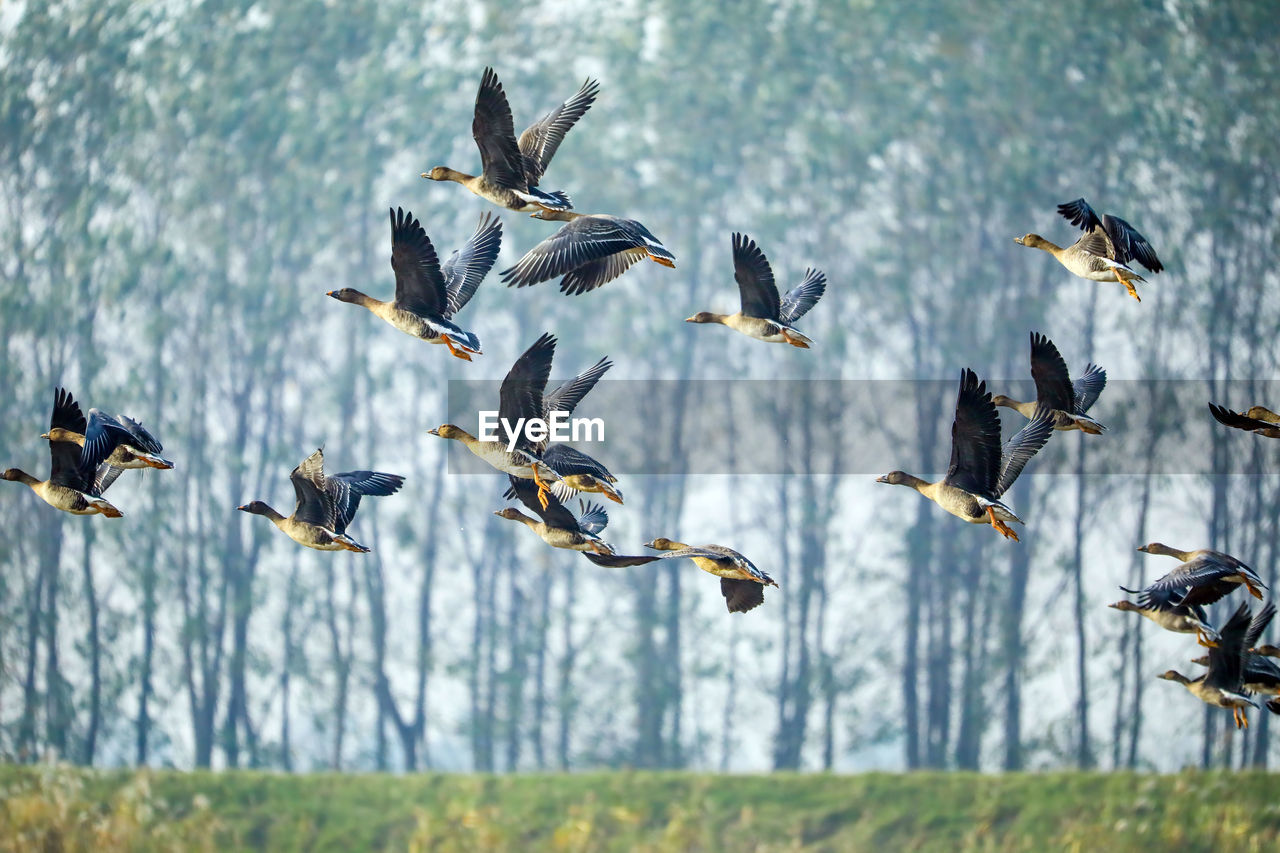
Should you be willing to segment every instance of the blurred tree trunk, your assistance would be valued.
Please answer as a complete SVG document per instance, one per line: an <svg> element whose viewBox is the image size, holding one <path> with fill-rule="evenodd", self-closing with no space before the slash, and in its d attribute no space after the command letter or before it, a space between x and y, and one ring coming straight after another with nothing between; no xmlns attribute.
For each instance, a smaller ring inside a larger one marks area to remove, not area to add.
<svg viewBox="0 0 1280 853"><path fill-rule="evenodd" d="M80 762L87 766L94 764L101 721L101 704L102 690L101 657L102 653L99 620L99 603L94 581L92 562L92 550L95 537L93 527L86 527L82 533L83 538L82 565L85 599L88 610L88 620L86 642L89 657L90 683L88 717Z"/></svg>
<svg viewBox="0 0 1280 853"><path fill-rule="evenodd" d="M534 692L529 737L536 769L542 771L547 769L544 730L547 706L546 665L548 654L552 576L549 560L544 560L537 581L538 594L533 643L534 667Z"/></svg>
<svg viewBox="0 0 1280 853"><path fill-rule="evenodd" d="M1035 539L1027 536L1027 541L1020 547L1010 549L1008 579L1005 585L1007 593L1000 614L1000 647L1005 665L1003 685L1004 711L1004 748L1003 769L1007 771L1023 770L1025 766L1022 738L1022 679L1026 658L1026 646L1023 634L1023 621L1031 560ZM1031 506L1033 478L1027 477L1016 481L1012 491L1014 506Z"/></svg>
<svg viewBox="0 0 1280 853"><path fill-rule="evenodd" d="M67 758L67 735L72 716L70 705L69 685L62 674L58 647L60 575L63 528L61 516L53 516L51 520L52 534L45 553L46 599L44 614L45 654L45 703L46 743L62 760Z"/></svg>
<svg viewBox="0 0 1280 853"><path fill-rule="evenodd" d="M572 754L571 741L575 711L579 701L573 689L573 679L578 648L573 635L576 576L576 563L571 562L564 575L565 600L562 624L563 650L558 667L557 702L558 712L557 761L560 771L570 770Z"/></svg>
<svg viewBox="0 0 1280 853"><path fill-rule="evenodd" d="M941 769L946 767L951 735L950 729L953 697L952 685L953 623L953 596L954 580L959 571L960 553L956 536L942 536L934 577L924 592L928 608L927 612L928 642L926 673L927 685L925 767ZM925 505L932 509L930 502Z"/></svg>

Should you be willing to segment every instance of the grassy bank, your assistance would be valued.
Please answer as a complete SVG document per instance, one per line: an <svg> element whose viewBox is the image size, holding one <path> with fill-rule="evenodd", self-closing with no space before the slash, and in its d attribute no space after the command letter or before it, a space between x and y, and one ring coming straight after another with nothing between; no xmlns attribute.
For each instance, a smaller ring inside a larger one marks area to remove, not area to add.
<svg viewBox="0 0 1280 853"><path fill-rule="evenodd" d="M1264 774L1187 773L1169 776L1085 773L985 776L969 774L720 776L688 773L605 773L509 776L216 773L85 771L68 768L0 766L0 850L407 850L430 851L509 850L1013 850L1080 849L1272 850L1280 846L1280 778Z"/></svg>

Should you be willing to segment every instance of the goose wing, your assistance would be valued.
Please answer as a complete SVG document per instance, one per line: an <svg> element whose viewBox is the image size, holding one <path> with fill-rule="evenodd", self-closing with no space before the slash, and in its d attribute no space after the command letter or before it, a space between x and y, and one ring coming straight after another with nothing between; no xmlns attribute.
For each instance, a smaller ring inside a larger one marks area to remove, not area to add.
<svg viewBox="0 0 1280 853"><path fill-rule="evenodd" d="M567 273L561 281L560 291L568 295L577 295L591 291L620 276L632 266L649 256L647 250L640 248L631 248L584 264Z"/></svg>
<svg viewBox="0 0 1280 853"><path fill-rule="evenodd" d="M501 273L502 280L510 286L524 287L569 274L587 265L604 260L621 253L648 254L646 238L634 221L601 214L591 214L573 219L526 253L516 264ZM598 286L621 272L616 266L602 265L579 277L585 280L575 286L575 292L582 292Z"/></svg>
<svg viewBox="0 0 1280 853"><path fill-rule="evenodd" d="M486 68L476 97L472 130L481 158L483 176L499 187L524 191L529 187L525 176L525 160L516 142L512 113L503 88L492 68Z"/></svg>
<svg viewBox="0 0 1280 853"><path fill-rule="evenodd" d="M732 613L749 611L763 604L764 600L764 585L755 581L726 578L720 578L721 592L725 600L728 611Z"/></svg>
<svg viewBox="0 0 1280 853"><path fill-rule="evenodd" d="M797 321L813 307L825 292L826 278L823 272L811 268L806 270L805 276L799 284L787 292L781 299L780 312L780 319L783 324L790 325Z"/></svg>
<svg viewBox="0 0 1280 853"><path fill-rule="evenodd" d="M402 476L366 470L341 473L325 478L325 490L335 507L335 533L344 533L356 514L362 496L388 496L399 490L405 480Z"/></svg>
<svg viewBox="0 0 1280 853"><path fill-rule="evenodd" d="M549 446L542 455L542 462L562 477L584 474L588 474L600 480L612 483L616 481L616 477L601 463L591 456L568 445L556 443Z"/></svg>
<svg viewBox="0 0 1280 853"><path fill-rule="evenodd" d="M548 495L548 506L544 510L539 500L537 485L531 480L508 476L510 487L507 494L511 494L536 515L549 527L572 531L582 530L578 518L553 495Z"/></svg>
<svg viewBox="0 0 1280 853"><path fill-rule="evenodd" d="M500 387L499 416L514 424L520 419L544 417L543 396L550 372L556 344L555 336L544 332L517 360L507 374Z"/></svg>
<svg viewBox="0 0 1280 853"><path fill-rule="evenodd" d="M90 408L84 435L85 442L81 453L81 465L88 470L96 472L99 466L109 457L119 444L133 442L134 435L116 418L96 408Z"/></svg>
<svg viewBox="0 0 1280 853"><path fill-rule="evenodd" d="M1031 371L1037 394L1037 400L1052 410L1075 413L1075 392L1070 379L1067 365L1055 345L1045 336L1037 332L1031 332Z"/></svg>
<svg viewBox="0 0 1280 853"><path fill-rule="evenodd" d="M1102 227L1101 219L1087 202L1082 197L1075 200L1057 205L1057 209L1060 214L1074 225L1086 232Z"/></svg>
<svg viewBox="0 0 1280 853"><path fill-rule="evenodd" d="M1213 416L1218 422L1230 427L1247 431L1254 431L1263 429L1274 428L1275 425L1259 419L1252 418L1242 413L1238 413L1213 403L1209 403L1209 408Z"/></svg>
<svg viewBox="0 0 1280 853"><path fill-rule="evenodd" d="M291 472L290 479L294 487L297 501L293 515L295 521L333 530L337 521L336 504L330 491L326 489L325 477L323 471L323 448L319 448Z"/></svg>
<svg viewBox="0 0 1280 853"><path fill-rule="evenodd" d="M1052 410L1039 404L1032 418L1006 442L1002 450L1002 460L996 495L998 497L1006 492L1016 480L1027 463L1047 442L1052 435L1054 420Z"/></svg>
<svg viewBox="0 0 1280 853"><path fill-rule="evenodd" d="M1076 412L1082 414L1087 412L1094 404L1100 395L1106 384L1106 371L1096 364L1089 364L1084 373L1072 382L1072 389L1074 393Z"/></svg>
<svg viewBox="0 0 1280 853"><path fill-rule="evenodd" d="M587 551L582 552L587 559L599 566L611 568L638 566L657 561L661 557L653 555L608 555Z"/></svg>
<svg viewBox="0 0 1280 853"><path fill-rule="evenodd" d="M984 384L971 369L965 368L962 373L952 428L952 449L950 465L943 482L976 495L994 497L999 479L1001 454L999 415Z"/></svg>
<svg viewBox="0 0 1280 853"><path fill-rule="evenodd" d="M443 316L447 319L462 309L470 300L481 282L493 267L501 247L502 229L501 221L495 216L487 212L481 215L476 230L461 250L455 250L444 264L441 270L447 293L447 310Z"/></svg>
<svg viewBox="0 0 1280 853"><path fill-rule="evenodd" d="M397 207L390 214L393 241L391 261L396 281L396 302L399 307L420 316L442 317L448 309L448 293L435 249L419 221L409 212Z"/></svg>
<svg viewBox="0 0 1280 853"><path fill-rule="evenodd" d="M521 135L518 142L519 151L524 156L525 172L530 186L536 185L541 179L568 130L579 120L592 105L599 92L599 83L589 77L575 95L526 129Z"/></svg>
<svg viewBox="0 0 1280 853"><path fill-rule="evenodd" d="M734 233L732 239L732 250L736 281L739 287L741 312L744 316L780 321L781 306L778 291L771 268L764 253L752 239L741 233Z"/></svg>
<svg viewBox="0 0 1280 853"><path fill-rule="evenodd" d="M124 415L117 415L116 419L131 435L130 444L145 452L158 455L163 452L163 445L141 423Z"/></svg>
<svg viewBox="0 0 1280 853"><path fill-rule="evenodd" d="M50 441L51 467L49 482L84 492L90 488L96 469L85 467L82 463L82 449L73 441ZM58 428L83 435L86 431L86 420L78 404L66 389L60 387L55 389L55 399L50 420L50 431Z"/></svg>
<svg viewBox="0 0 1280 853"><path fill-rule="evenodd" d="M547 417L551 412L562 411L571 414L604 374L612 367L612 362L604 356L595 365L546 394L543 399L543 407L540 416Z"/></svg>
<svg viewBox="0 0 1280 853"><path fill-rule="evenodd" d="M1249 630L1250 622L1250 611L1247 603L1242 602L1229 620L1219 631L1218 646L1209 649L1208 669L1205 678L1205 684L1224 690L1238 693L1241 689L1243 681L1245 637Z"/></svg>
<svg viewBox="0 0 1280 853"><path fill-rule="evenodd" d="M1255 647L1277 612L1274 603L1268 601L1252 619L1244 639L1244 645L1246 649Z"/></svg>
<svg viewBox="0 0 1280 853"><path fill-rule="evenodd" d="M577 519L577 524L582 531L591 535L597 535L604 530L608 523L608 515L603 506L597 503L589 503L580 501L580 513Z"/></svg>
<svg viewBox="0 0 1280 853"><path fill-rule="evenodd" d="M1113 259L1121 263L1128 264L1132 261L1136 260L1153 273L1158 273L1164 268L1150 243L1126 221L1118 217L1105 215L1102 218L1102 226L1109 238L1114 250Z"/></svg>

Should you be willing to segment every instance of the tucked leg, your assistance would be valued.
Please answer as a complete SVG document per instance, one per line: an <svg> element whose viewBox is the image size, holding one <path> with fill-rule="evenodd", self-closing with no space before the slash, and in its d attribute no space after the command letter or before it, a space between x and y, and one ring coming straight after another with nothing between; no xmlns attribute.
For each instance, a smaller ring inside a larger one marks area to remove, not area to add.
<svg viewBox="0 0 1280 853"><path fill-rule="evenodd" d="M987 507L987 512L992 526L1006 538L1010 538L1016 541L1020 541L1015 531L1002 521L995 516L994 507Z"/></svg>
<svg viewBox="0 0 1280 853"><path fill-rule="evenodd" d="M547 496L549 492L549 487L539 474L538 463L534 462L531 466L533 474L533 479L538 489L537 495L539 502L545 511L549 505L549 500Z"/></svg>
<svg viewBox="0 0 1280 853"><path fill-rule="evenodd" d="M1141 301L1140 297L1135 287L1130 280L1123 277L1118 269L1115 273L1117 281L1125 285L1130 295L1138 301Z"/></svg>
<svg viewBox="0 0 1280 853"><path fill-rule="evenodd" d="M469 354L464 351L455 348L447 333L441 336L442 340L452 355L463 360L471 361L472 360Z"/></svg>

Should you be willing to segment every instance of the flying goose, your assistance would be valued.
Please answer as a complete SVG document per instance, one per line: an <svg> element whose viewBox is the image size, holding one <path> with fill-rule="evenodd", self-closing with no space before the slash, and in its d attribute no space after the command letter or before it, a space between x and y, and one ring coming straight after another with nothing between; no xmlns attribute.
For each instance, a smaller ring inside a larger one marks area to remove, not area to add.
<svg viewBox="0 0 1280 853"><path fill-rule="evenodd" d="M914 489L953 515L975 524L989 523L1007 538L1019 539L1006 522L1023 523L999 498L1009 489L1031 457L1047 442L1053 430L1054 419L1051 410L1038 406L1033 418L1002 447L999 415L986 386L972 370L966 368L962 373L952 430L952 449L950 467L942 480L932 483L899 470L879 477L876 482L907 486Z"/></svg>
<svg viewBox="0 0 1280 853"><path fill-rule="evenodd" d="M598 82L588 78L574 96L550 112L523 132L517 142L512 113L502 86L492 68L486 68L476 97L472 130L481 157L482 171L479 176L468 175L445 166L438 166L420 176L437 181L453 181L461 184L474 194L505 208L516 211L559 210L572 207L570 198L563 192L546 192L537 187L566 133L589 109L599 91Z"/></svg>
<svg viewBox="0 0 1280 853"><path fill-rule="evenodd" d="M757 244L744 234L734 233L732 239L732 249L736 282L739 288L741 310L731 315L701 312L687 318L686 322L700 324L718 323L761 341L783 343L807 349L813 341L794 328L794 323L810 310L825 293L826 275L817 269L808 269L800 283L780 297L769 262Z"/></svg>

